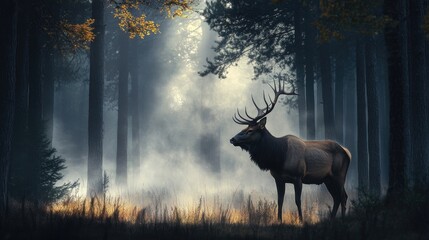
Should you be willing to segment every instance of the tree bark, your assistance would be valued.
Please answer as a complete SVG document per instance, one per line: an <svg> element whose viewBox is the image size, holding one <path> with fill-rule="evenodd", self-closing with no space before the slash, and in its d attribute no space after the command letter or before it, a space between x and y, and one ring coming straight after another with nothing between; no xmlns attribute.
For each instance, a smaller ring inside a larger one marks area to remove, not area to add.
<svg viewBox="0 0 429 240"><path fill-rule="evenodd" d="M7 0L2 3L2 7L0 9L0 22L2 22L2 26L0 29L0 53L0 109L0 215L2 216L0 220L2 225L6 215L8 195L8 181L10 161L10 156L13 134L15 107L15 85L16 79L15 70L17 25L16 2L13 0Z"/></svg>
<svg viewBox="0 0 429 240"><path fill-rule="evenodd" d="M28 92L29 64L29 21L28 2L20 1L18 4L18 18L17 22L18 26L16 56L16 85L15 120L14 141L18 140L17 137L19 138L23 137L24 130L27 130L28 124Z"/></svg>
<svg viewBox="0 0 429 240"><path fill-rule="evenodd" d="M312 28L311 21L312 18L310 17L311 13L308 13L305 17L304 23L305 25L305 37L304 41L305 57L305 76L306 98L306 102L307 110L306 114L307 130L307 139L311 140L315 139L316 132L315 125L315 116L314 81L314 55L315 37L315 33Z"/></svg>
<svg viewBox="0 0 429 240"><path fill-rule="evenodd" d="M319 59L320 61L321 78L322 88L323 110L325 135L325 138L333 140L336 140L335 133L336 133L335 128L334 106L333 97L333 89L332 78L331 63L329 47L327 44L321 44L319 49L320 53Z"/></svg>
<svg viewBox="0 0 429 240"><path fill-rule="evenodd" d="M403 53L403 43L401 35L402 34L401 29L399 24L387 24L385 28L385 39L387 50L387 58L388 68L390 111L390 128L389 151L390 155L389 170L389 185L387 195L387 199L393 200L397 195L402 193L406 185L405 176L405 166L406 152L404 138L405 120L406 116L404 114L405 108L405 77ZM384 14L391 18L394 21L401 22L401 11L402 9L401 0L384 1Z"/></svg>
<svg viewBox="0 0 429 240"><path fill-rule="evenodd" d="M411 108L411 113L412 159L414 182L417 187L423 187L427 181L427 160L429 157L429 143L427 138L428 132L428 103L426 100L427 89L426 68L427 61L425 55L425 35L422 28L424 9L422 0L417 0L413 1L409 1L409 46L410 50L409 59L409 72Z"/></svg>
<svg viewBox="0 0 429 240"><path fill-rule="evenodd" d="M128 58L129 40L127 34L121 31L120 36L119 67L119 82L118 87L119 91L118 98L118 111L117 134L117 144L116 167L116 184L119 186L127 186L127 179L128 161L127 156L128 134L128 96L129 98L128 89L129 71L128 62Z"/></svg>
<svg viewBox="0 0 429 240"><path fill-rule="evenodd" d="M343 43L338 43L339 45L336 56L335 60L335 118L336 140L340 143L344 144L344 90L345 92L344 85L345 58L344 55L346 50Z"/></svg>
<svg viewBox="0 0 429 240"><path fill-rule="evenodd" d="M18 11L17 22L17 35L16 58L16 74L15 107L15 111L13 137L11 157L10 171L9 175L11 180L10 184L16 185L11 189L10 194L14 194L16 196L23 197L31 191L24 190L25 186L26 176L18 175L19 169L24 169L28 168L29 144L28 124L29 98L29 36L30 23L29 10L31 6L28 1L18 1L17 6Z"/></svg>
<svg viewBox="0 0 429 240"><path fill-rule="evenodd" d="M381 184L380 173L381 169L380 156L380 138L379 115L378 87L375 72L375 63L376 61L375 56L374 41L373 37L369 37L366 42L365 47L366 80L367 100L368 122L368 141L369 163L369 189L371 193L377 196L380 196L381 190Z"/></svg>
<svg viewBox="0 0 429 240"><path fill-rule="evenodd" d="M30 157L25 159L25 171L28 175L25 179L25 184L27 191L27 196L31 201L38 202L40 191L40 183L41 157L42 152L38 149L41 132L43 134L43 116L42 93L42 54L41 56L42 42L41 35L42 31L40 23L41 21L41 5L39 1L34 1L32 6L31 15L30 37L29 48L29 107L28 116L29 142L29 155Z"/></svg>
<svg viewBox="0 0 429 240"><path fill-rule="evenodd" d="M361 39L357 39L356 48L356 79L357 83L356 87L357 103L357 112L358 142L358 185L361 190L368 190L368 162L367 127L366 103L365 88L365 65L364 46Z"/></svg>
<svg viewBox="0 0 429 240"><path fill-rule="evenodd" d="M298 96L298 100L299 134L301 138L306 138L306 101L305 94L304 71L304 59L302 31L302 21L303 17L301 4L297 0L297 5L295 9L294 16L295 42L295 66L297 82Z"/></svg>
<svg viewBox="0 0 429 240"><path fill-rule="evenodd" d="M402 68L403 74L403 112L404 120L403 138L405 159L404 160L404 173L405 183L411 183L413 179L412 178L413 171L412 168L412 147L411 124L411 113L410 86L409 77L410 61L408 61L409 56L408 41L409 43L408 34L409 23L408 8L408 1L404 0L400 0L399 5L400 3L400 12L399 10L400 18L404 21L400 21L399 25L401 46L401 51L400 55L403 63ZM389 66L388 60L386 60L387 69L387 73L386 75L389 75L388 64ZM387 43L386 46L386 59L388 58L388 54ZM388 76L387 76L387 89L390 85ZM389 144L389 149L388 151L390 156L390 141ZM390 125L389 127L389 135L390 133ZM389 93L390 95L390 88Z"/></svg>
<svg viewBox="0 0 429 240"><path fill-rule="evenodd" d="M91 43L90 52L90 72L89 95L88 133L88 185L87 194L89 195L102 193L102 184L103 174L102 170L103 158L103 108L104 74L104 9L104 0L92 0L92 17L95 21L94 26L95 40Z"/></svg>
<svg viewBox="0 0 429 240"><path fill-rule="evenodd" d="M353 71L346 71L345 91L344 95L345 95L345 131L344 133L345 137L344 141L347 148L351 151L352 155L354 154L353 159L350 164L348 174L349 179L357 180L352 182L347 182L352 188L356 188L357 184L358 175L357 170L357 156L356 158L358 152L357 147L357 113L356 80L356 73ZM356 52L355 46L352 50L352 48L348 49L347 60L346 66L351 66L353 70L355 67L355 58L354 54L352 54Z"/></svg>

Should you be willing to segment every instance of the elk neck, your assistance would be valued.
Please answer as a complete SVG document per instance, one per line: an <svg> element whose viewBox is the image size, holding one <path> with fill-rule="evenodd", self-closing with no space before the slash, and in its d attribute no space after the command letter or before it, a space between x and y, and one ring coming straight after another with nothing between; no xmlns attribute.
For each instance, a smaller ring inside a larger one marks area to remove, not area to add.
<svg viewBox="0 0 429 240"><path fill-rule="evenodd" d="M287 137L278 138L273 136L267 129L264 129L260 141L257 142L250 145L248 151L250 155L251 160L256 163L261 170L279 169L283 166L284 156L286 156L287 146Z"/></svg>

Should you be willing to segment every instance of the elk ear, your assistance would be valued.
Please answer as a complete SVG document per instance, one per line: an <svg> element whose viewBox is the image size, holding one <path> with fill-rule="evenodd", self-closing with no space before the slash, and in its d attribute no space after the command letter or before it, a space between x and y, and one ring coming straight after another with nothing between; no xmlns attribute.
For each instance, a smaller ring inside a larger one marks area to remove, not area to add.
<svg viewBox="0 0 429 240"><path fill-rule="evenodd" d="M260 129L264 129L265 127L266 121L266 117L265 117L259 121L258 125Z"/></svg>

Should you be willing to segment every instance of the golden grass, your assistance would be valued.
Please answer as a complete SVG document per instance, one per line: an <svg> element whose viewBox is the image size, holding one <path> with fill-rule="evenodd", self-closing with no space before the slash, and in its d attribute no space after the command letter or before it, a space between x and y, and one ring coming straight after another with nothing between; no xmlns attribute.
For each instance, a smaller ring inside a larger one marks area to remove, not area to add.
<svg viewBox="0 0 429 240"><path fill-rule="evenodd" d="M48 206L47 210L58 215L66 217L79 217L104 221L104 220L109 219L117 222L133 224L155 224L159 223L180 224L246 224L264 226L278 224L277 217L277 205L274 201L270 201L263 199L253 200L250 195L248 199L238 206L233 207L231 204L215 201L210 202L201 197L197 202L184 206L173 205L169 206L158 201L153 202L151 205L139 206L123 199L116 197L96 198L98 197L88 198L71 197ZM314 203L307 207L304 201L303 205L304 221L308 224L314 224L320 221L320 214L318 205ZM296 209L283 210L283 223L297 226L301 226Z"/></svg>

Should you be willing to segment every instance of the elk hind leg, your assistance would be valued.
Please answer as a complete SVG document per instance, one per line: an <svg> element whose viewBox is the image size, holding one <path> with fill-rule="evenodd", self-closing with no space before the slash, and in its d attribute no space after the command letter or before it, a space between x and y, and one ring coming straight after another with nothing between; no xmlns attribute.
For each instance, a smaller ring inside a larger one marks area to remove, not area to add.
<svg viewBox="0 0 429 240"><path fill-rule="evenodd" d="M299 177L295 182L294 184L295 196L295 202L297 206L299 215L299 218L301 222L303 221L301 205L301 201L302 185L302 181Z"/></svg>
<svg viewBox="0 0 429 240"><path fill-rule="evenodd" d="M285 182L279 179L275 179L278 196L278 218L279 222L282 222L282 208L284 199L285 191Z"/></svg>
<svg viewBox="0 0 429 240"><path fill-rule="evenodd" d="M341 211L342 217L344 218L346 210L346 204L348 197L348 196L345 190L344 185L341 192L341 208L342 206Z"/></svg>
<svg viewBox="0 0 429 240"><path fill-rule="evenodd" d="M325 182L325 184L334 201L334 204L332 209L331 216L332 219L335 218L337 212L340 204L341 202L341 192L339 187L333 179L330 179Z"/></svg>

